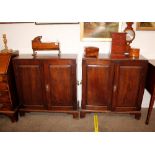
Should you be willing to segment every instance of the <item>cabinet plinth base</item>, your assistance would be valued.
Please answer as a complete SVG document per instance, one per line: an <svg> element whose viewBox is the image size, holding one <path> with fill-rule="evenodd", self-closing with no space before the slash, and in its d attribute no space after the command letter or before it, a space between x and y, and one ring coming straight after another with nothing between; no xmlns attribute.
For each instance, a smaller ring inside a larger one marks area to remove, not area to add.
<svg viewBox="0 0 155 155"><path fill-rule="evenodd" d="M113 111L105 110L106 111L99 110L86 110L82 109L80 112L80 118L85 118L87 113L114 113L118 114L116 113L121 114L128 114L136 116L135 117L135 119L139 120L141 117L141 112L139 111Z"/></svg>
<svg viewBox="0 0 155 155"><path fill-rule="evenodd" d="M13 123L18 121L18 112L16 111L5 111L7 112L3 111L5 112L0 112L0 115L4 115L10 118L11 122Z"/></svg>
<svg viewBox="0 0 155 155"><path fill-rule="evenodd" d="M78 119L79 117L79 111L78 110L74 110L70 111L72 110L68 111L70 110L66 111L68 110L64 111L66 110L62 111L50 110L38 110L34 109L36 110L32 109L34 110L30 109L20 109L19 112L20 117L24 117L26 113L35 112L40 112L53 113L61 113L72 114L74 119Z"/></svg>

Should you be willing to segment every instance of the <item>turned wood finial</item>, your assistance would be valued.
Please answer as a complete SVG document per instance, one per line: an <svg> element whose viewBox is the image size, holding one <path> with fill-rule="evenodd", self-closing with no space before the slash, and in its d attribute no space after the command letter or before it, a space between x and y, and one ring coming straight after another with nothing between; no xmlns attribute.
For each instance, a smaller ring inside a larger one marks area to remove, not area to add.
<svg viewBox="0 0 155 155"><path fill-rule="evenodd" d="M126 22L127 27L128 29L132 29L133 30L132 26L134 22Z"/></svg>

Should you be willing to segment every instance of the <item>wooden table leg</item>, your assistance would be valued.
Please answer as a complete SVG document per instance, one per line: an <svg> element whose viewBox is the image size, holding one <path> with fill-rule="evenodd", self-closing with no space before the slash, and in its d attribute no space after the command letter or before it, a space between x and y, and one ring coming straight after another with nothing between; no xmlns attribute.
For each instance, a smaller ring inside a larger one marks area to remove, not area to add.
<svg viewBox="0 0 155 155"><path fill-rule="evenodd" d="M146 120L145 124L147 124L148 126L150 118L152 110L153 110L153 108L155 100L155 91L154 89L153 95L151 97L148 111Z"/></svg>

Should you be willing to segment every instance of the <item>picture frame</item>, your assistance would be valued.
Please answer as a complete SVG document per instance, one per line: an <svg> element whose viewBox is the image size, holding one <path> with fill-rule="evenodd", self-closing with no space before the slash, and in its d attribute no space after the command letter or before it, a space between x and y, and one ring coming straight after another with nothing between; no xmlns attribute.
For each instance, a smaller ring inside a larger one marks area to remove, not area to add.
<svg viewBox="0 0 155 155"><path fill-rule="evenodd" d="M136 30L139 31L155 31L155 22L137 22L136 25Z"/></svg>
<svg viewBox="0 0 155 155"><path fill-rule="evenodd" d="M79 24L79 22L35 22L35 25L55 25L68 24Z"/></svg>
<svg viewBox="0 0 155 155"><path fill-rule="evenodd" d="M111 32L121 32L122 30L122 23L118 22L81 22L80 25L80 37L81 41L110 41L112 40L111 36Z"/></svg>
<svg viewBox="0 0 155 155"><path fill-rule="evenodd" d="M0 22L0 24L28 24L26 23L30 24L28 23L34 23L36 25L53 25L66 24L79 24L79 22Z"/></svg>
<svg viewBox="0 0 155 155"><path fill-rule="evenodd" d="M35 22L0 22L0 24L30 24Z"/></svg>

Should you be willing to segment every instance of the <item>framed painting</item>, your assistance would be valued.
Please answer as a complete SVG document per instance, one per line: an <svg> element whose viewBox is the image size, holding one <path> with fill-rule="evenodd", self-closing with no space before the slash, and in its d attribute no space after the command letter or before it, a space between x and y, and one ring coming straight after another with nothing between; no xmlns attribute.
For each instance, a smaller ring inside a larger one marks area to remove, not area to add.
<svg viewBox="0 0 155 155"><path fill-rule="evenodd" d="M136 30L143 31L155 31L155 22L137 22L136 25Z"/></svg>
<svg viewBox="0 0 155 155"><path fill-rule="evenodd" d="M121 32L122 23L116 22L83 22L81 23L80 24L80 31L81 41L111 41L111 32Z"/></svg>

